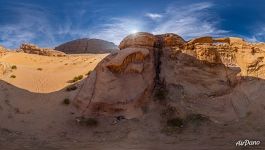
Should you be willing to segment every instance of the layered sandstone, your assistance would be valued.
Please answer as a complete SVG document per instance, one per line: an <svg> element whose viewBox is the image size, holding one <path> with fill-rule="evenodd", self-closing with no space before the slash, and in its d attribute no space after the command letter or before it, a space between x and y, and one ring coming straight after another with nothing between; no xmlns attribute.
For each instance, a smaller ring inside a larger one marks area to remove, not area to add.
<svg viewBox="0 0 265 150"><path fill-rule="evenodd" d="M140 108L148 102L154 86L153 80L155 76L154 56L154 52L153 47L156 37L154 35L142 33L138 35L131 35L126 38L125 39L120 46L121 50L118 53L112 54L107 57L100 63L92 73L88 79L84 82L84 86L79 93L76 98L76 105L86 114L97 114L116 115L120 114L127 115L127 117L137 116ZM147 40L146 48L144 45L144 40Z"/></svg>
<svg viewBox="0 0 265 150"><path fill-rule="evenodd" d="M114 43L98 39L94 39L82 38L84 39L79 39L67 42L55 47L55 50L61 51L68 54L97 54L108 53L112 53L118 51L119 49Z"/></svg>
<svg viewBox="0 0 265 150"><path fill-rule="evenodd" d="M75 99L76 104L84 114L98 114L117 115L136 114L139 110L139 108L153 102L156 91L163 89L166 103L177 108L180 114L198 113L207 116L213 120L218 121L229 121L238 119L247 115L248 112L260 111L252 109L259 106L255 104L261 105L263 96L252 84L258 82L258 79L265 79L264 58L264 44L254 44L246 42L242 39L233 37L221 38L204 37L193 39L187 42L177 35L173 34L153 35L149 33L138 33L127 36L121 43L119 47L122 50L109 56L99 63L95 70L85 82L83 87ZM260 86L265 86L265 82L259 82Z"/></svg>
<svg viewBox="0 0 265 150"><path fill-rule="evenodd" d="M65 56L65 53L51 49L47 48L39 48L38 46L31 44L27 44L25 43L20 46L20 51L24 52L25 53L34 54L48 56L55 56L60 57Z"/></svg>
<svg viewBox="0 0 265 150"><path fill-rule="evenodd" d="M184 48L179 47L177 48L162 48L163 54L161 58L161 67L160 80L163 81L164 86L168 92L167 97L174 105L179 104L183 112L191 111L205 115L216 121L222 121L235 120L247 116L247 114L259 111L263 108L257 105L261 105L262 95L256 87L252 85L255 83L260 86L265 85L263 81L259 82L260 79L264 79L265 77L264 71L265 71L263 59L265 55L263 46L264 44L257 44L249 43L240 38L233 37L221 38L215 39L211 37L202 37L191 40L185 44ZM253 109L258 107L258 110Z"/></svg>
<svg viewBox="0 0 265 150"><path fill-rule="evenodd" d="M149 33L143 32L139 32L141 33L133 34L132 34L124 38L120 44L119 47L121 50L129 47L140 47L149 48L153 48L155 43L157 40L157 38L153 35Z"/></svg>

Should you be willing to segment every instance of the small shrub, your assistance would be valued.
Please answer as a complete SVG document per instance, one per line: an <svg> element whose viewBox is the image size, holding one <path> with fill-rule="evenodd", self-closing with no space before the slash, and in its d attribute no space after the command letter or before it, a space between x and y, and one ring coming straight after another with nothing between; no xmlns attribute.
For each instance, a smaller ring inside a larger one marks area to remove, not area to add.
<svg viewBox="0 0 265 150"><path fill-rule="evenodd" d="M83 79L83 75L79 75L79 77L78 75L76 79L79 80Z"/></svg>
<svg viewBox="0 0 265 150"><path fill-rule="evenodd" d="M12 68L10 69L14 69L13 70L18 68L16 67L18 66L14 65L10 67Z"/></svg>
<svg viewBox="0 0 265 150"><path fill-rule="evenodd" d="M200 125L204 122L209 120L210 119L200 114L192 114L188 115L185 119L185 122L188 124L189 123L195 126L199 126Z"/></svg>
<svg viewBox="0 0 265 150"><path fill-rule="evenodd" d="M67 91L73 91L77 89L77 86L73 85L71 85L67 87L66 90Z"/></svg>
<svg viewBox="0 0 265 150"><path fill-rule="evenodd" d="M83 79L83 75L80 75L73 78L73 79L68 81L68 83L73 83L78 81L82 79Z"/></svg>
<svg viewBox="0 0 265 150"><path fill-rule="evenodd" d="M10 78L16 78L16 76L15 75L11 75Z"/></svg>
<svg viewBox="0 0 265 150"><path fill-rule="evenodd" d="M40 68L37 68L37 70L42 71L44 69Z"/></svg>
<svg viewBox="0 0 265 150"><path fill-rule="evenodd" d="M65 105L69 105L70 104L70 100L67 98L66 97L63 101L63 102Z"/></svg>
<svg viewBox="0 0 265 150"><path fill-rule="evenodd" d="M182 131L185 126L186 128L189 124L192 125L194 126L192 127L197 127L203 123L203 122L208 121L209 121L209 118L206 117L201 115L202 114L190 114L183 119L178 117L167 119L166 124L166 125L163 129L164 132L168 134L172 134L177 132L181 132ZM196 129L196 128L192 128L195 129L194 132Z"/></svg>
<svg viewBox="0 0 265 150"><path fill-rule="evenodd" d="M93 118L78 117L77 119L76 119L79 124L89 126L91 127L99 125L98 124L98 123L97 119Z"/></svg>
<svg viewBox="0 0 265 150"><path fill-rule="evenodd" d="M87 118L85 121L86 125L89 126L97 126L98 125L98 121L94 118Z"/></svg>
<svg viewBox="0 0 265 150"><path fill-rule="evenodd" d="M184 120L180 118L177 117L177 118L168 119L167 122L167 126L172 127L182 128L184 124Z"/></svg>
<svg viewBox="0 0 265 150"><path fill-rule="evenodd" d="M92 71L87 71L89 72L85 75L89 76L90 75Z"/></svg>

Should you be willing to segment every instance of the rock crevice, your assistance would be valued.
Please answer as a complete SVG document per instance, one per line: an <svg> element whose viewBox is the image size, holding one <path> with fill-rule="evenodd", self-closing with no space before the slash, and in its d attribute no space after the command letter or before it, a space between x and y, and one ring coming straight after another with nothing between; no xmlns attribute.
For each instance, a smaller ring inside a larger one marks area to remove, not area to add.
<svg viewBox="0 0 265 150"><path fill-rule="evenodd" d="M264 58L265 54L265 44L256 44L248 43L241 39L232 37L215 39L211 37L203 37L191 40L187 42L177 35L173 34L153 35L149 33L138 33L126 37L119 46L121 50L114 54L108 56L100 62L94 71L94 75L84 82L86 88L82 88L79 95L76 98L76 104L87 114L121 115L133 117L138 116L142 112L140 108L149 104L154 98L154 90L161 88L165 88L164 99L169 103L179 108L179 113L197 113L209 116L212 120L225 121L229 121L234 120L246 115L247 111L251 111L253 102L258 100L252 98L257 92L245 78L254 80L258 77L265 78ZM243 93L247 96L241 96L236 93ZM235 105L239 111L234 111ZM250 103L243 103L247 99Z"/></svg>

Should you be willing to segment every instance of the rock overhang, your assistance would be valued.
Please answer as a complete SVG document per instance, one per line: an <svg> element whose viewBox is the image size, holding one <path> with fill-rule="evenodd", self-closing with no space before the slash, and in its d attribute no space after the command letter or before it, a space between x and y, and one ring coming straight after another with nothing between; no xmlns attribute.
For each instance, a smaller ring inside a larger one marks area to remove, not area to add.
<svg viewBox="0 0 265 150"><path fill-rule="evenodd" d="M137 33L131 34L124 38L121 42L119 46L119 47L121 50L129 47L137 47L152 48L156 47L157 42L158 43L161 43L163 47L168 47L181 46L185 44L186 42L182 37L178 35L173 33L169 33L157 35L154 35L150 33L144 32L139 32Z"/></svg>

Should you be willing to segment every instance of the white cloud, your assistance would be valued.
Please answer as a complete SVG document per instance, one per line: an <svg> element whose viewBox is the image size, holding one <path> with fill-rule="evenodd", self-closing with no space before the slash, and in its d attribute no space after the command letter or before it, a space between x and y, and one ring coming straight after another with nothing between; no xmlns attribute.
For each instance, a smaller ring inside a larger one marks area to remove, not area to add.
<svg viewBox="0 0 265 150"><path fill-rule="evenodd" d="M147 16L153 20L153 22L149 22L144 20L124 18L116 18L112 19L107 23L102 25L102 26L96 29L94 33L90 33L90 36L94 38L98 38L110 41L116 43L114 44L119 44L122 39L129 34L133 33L133 31L143 31L150 32L154 34L171 33L175 33L187 39L188 39L200 36L206 36L206 35L218 37L219 36L224 36L230 32L218 28L218 16L212 15L209 9L213 7L212 3L205 2L203 3L196 3L188 6L169 7L163 12L163 16L159 14L147 13L143 16Z"/></svg>
<svg viewBox="0 0 265 150"><path fill-rule="evenodd" d="M52 16L48 9L45 9L38 6L30 5L26 5L13 7L12 11L15 11L19 16L17 22L13 24L0 25L0 40L5 47L18 47L23 42L30 42L35 41L38 45L47 47L54 46L62 42L63 37L70 37L70 39L74 39L86 37L102 39L119 44L121 40L129 34L139 31L144 31L156 34L167 33L175 33L187 39L199 36L209 35L214 36L223 36L229 32L218 28L218 16L216 16L209 11L214 5L211 3L205 2L203 3L197 3L187 6L176 6L173 4L161 13L152 13L148 12L143 14L142 17L147 17L151 20L147 20L138 16L138 18L128 18L124 17L108 18L110 19L103 18L105 23L97 22L95 26L88 26L82 21L85 14L90 13L80 9L71 13L71 16L63 16L66 18L56 23L57 19L53 20L57 16ZM75 13L79 15L74 15Z"/></svg>
<svg viewBox="0 0 265 150"><path fill-rule="evenodd" d="M137 32L135 31L139 31L143 30L143 26L144 26L142 21L126 18L113 18L109 20L108 23L104 24L103 25L98 27L95 29L89 34L91 38L96 38L105 40L113 42L118 45L121 41L122 39L128 35Z"/></svg>
<svg viewBox="0 0 265 150"><path fill-rule="evenodd" d="M187 6L176 7L172 6L167 9L162 20L159 21L159 22L153 31L154 34L169 33L167 32L179 34L180 35L187 39L199 36L203 36L207 35L214 36L221 36L229 32L227 31L217 28L218 22L218 16L216 16L207 10L209 10L214 5L211 3L206 2L202 3L198 3Z"/></svg>
<svg viewBox="0 0 265 150"><path fill-rule="evenodd" d="M25 32L25 27L17 25L18 26L13 25L15 26L1 26L0 28L1 40L4 41L0 43L6 47L13 48L17 47L18 44L21 43L27 42L33 39L35 36L32 32L26 31Z"/></svg>
<svg viewBox="0 0 265 150"><path fill-rule="evenodd" d="M25 42L29 42L33 40L37 37L41 35L45 36L50 40L48 41L42 41L48 43L49 43L55 40L48 30L50 30L50 25L47 19L47 17L46 12L42 9L34 5L21 4L19 3L15 5L12 5L12 7L6 7L11 11L17 16L16 21L15 23L11 24L4 24L0 26L0 32L2 44L7 47L16 48L22 43Z"/></svg>
<svg viewBox="0 0 265 150"><path fill-rule="evenodd" d="M244 39L249 42L255 42L253 43L259 42L259 41L255 35L250 37L245 37Z"/></svg>
<svg viewBox="0 0 265 150"><path fill-rule="evenodd" d="M145 16L148 17L153 20L157 20L163 17L161 14L153 13L146 13Z"/></svg>
<svg viewBox="0 0 265 150"><path fill-rule="evenodd" d="M39 45L43 47L50 47L59 44L61 37L67 36L75 38L83 37L87 37L88 35L84 28L80 28L77 24L73 25L71 19L67 19L62 24L58 23L54 16L52 16L48 9L43 8L37 5L28 4L24 3L15 3L7 6L6 5L6 9L9 9L12 13L16 15L16 19L15 23L9 24L4 24L0 25L0 44L6 47L11 48L18 48L21 43L30 42L34 42ZM80 9L75 12L80 13ZM63 16L66 17L68 16Z"/></svg>
<svg viewBox="0 0 265 150"><path fill-rule="evenodd" d="M265 27L262 27L265 25L256 25L258 26L254 27L253 26L254 30L252 34L252 36L245 37L246 40L251 42L258 43L256 42L261 42L265 40Z"/></svg>

